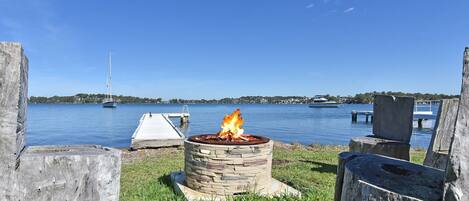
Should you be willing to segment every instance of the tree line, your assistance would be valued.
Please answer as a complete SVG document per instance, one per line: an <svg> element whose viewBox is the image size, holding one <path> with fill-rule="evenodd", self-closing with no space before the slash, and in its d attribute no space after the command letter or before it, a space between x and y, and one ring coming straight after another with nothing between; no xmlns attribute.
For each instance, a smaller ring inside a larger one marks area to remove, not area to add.
<svg viewBox="0 0 469 201"><path fill-rule="evenodd" d="M313 101L314 97L300 96L243 96L236 98L206 99L171 99L168 101L164 101L160 98L144 98L129 96L118 95L112 97L120 103L137 103L160 104L164 103L175 104L307 104ZM324 95L320 96L330 100L342 103L372 103L375 95L383 95L406 96L414 97L417 100L437 100L460 97L457 95L435 94L425 93L414 93L394 92L390 91L386 92L375 92L360 93L353 96L342 96ZM28 99L30 103L71 103L75 104L90 103L101 103L106 96L106 94L87 94L81 93L71 96L54 96L50 97L32 96Z"/></svg>
<svg viewBox="0 0 469 201"><path fill-rule="evenodd" d="M384 92L378 92L374 91L374 92L361 93L354 95L356 96L351 97L344 102L349 103L372 103L375 95L384 95L403 96L414 97L416 101L417 100L437 100L454 98L458 98L460 96L458 95L437 94L425 93L414 93L394 92L390 91Z"/></svg>
<svg viewBox="0 0 469 201"><path fill-rule="evenodd" d="M50 97L36 96L31 96L29 99L29 103L69 103L73 104L96 103L102 103L103 99L105 99L107 95L105 94L88 94L81 93L71 96L54 96ZM155 104L162 103L162 98L143 98L131 96L116 95L118 96L113 96L113 99L117 100L120 103L142 103Z"/></svg>

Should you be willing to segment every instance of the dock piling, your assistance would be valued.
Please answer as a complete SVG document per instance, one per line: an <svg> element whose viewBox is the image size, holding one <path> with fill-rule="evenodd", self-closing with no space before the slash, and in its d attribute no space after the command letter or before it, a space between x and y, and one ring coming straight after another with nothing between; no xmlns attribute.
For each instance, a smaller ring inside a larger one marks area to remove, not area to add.
<svg viewBox="0 0 469 201"><path fill-rule="evenodd" d="M352 119L352 123L357 123L358 119L359 114L360 115L364 115L365 117L365 122L368 123L370 122L373 123L373 111L360 111L352 110L351 115Z"/></svg>
<svg viewBox="0 0 469 201"><path fill-rule="evenodd" d="M357 111L353 110L351 113L352 117L352 122L355 123L357 122L357 115L358 115Z"/></svg>
<svg viewBox="0 0 469 201"><path fill-rule="evenodd" d="M189 116L183 115L181 115L180 120L180 125L184 125L188 123L189 123Z"/></svg>

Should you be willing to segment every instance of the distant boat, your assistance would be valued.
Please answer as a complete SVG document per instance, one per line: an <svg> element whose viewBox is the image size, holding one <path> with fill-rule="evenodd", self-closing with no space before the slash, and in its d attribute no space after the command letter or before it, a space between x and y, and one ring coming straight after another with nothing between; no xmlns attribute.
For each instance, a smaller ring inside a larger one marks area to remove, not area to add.
<svg viewBox="0 0 469 201"><path fill-rule="evenodd" d="M321 97L315 97L313 100L313 102L309 104L309 107L312 108L338 108L341 104L335 101L329 101L328 99Z"/></svg>
<svg viewBox="0 0 469 201"><path fill-rule="evenodd" d="M112 98L112 85L111 81L112 76L111 72L112 68L112 62L111 53L109 53L109 74L107 82L107 87L108 93L103 101L103 107L106 108L116 108L117 106L117 101Z"/></svg>

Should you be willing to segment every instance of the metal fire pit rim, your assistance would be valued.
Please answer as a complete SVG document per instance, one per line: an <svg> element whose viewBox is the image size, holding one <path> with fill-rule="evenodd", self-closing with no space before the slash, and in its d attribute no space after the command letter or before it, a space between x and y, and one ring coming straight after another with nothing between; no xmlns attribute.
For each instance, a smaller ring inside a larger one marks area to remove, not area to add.
<svg viewBox="0 0 469 201"><path fill-rule="evenodd" d="M206 141L194 139L197 137L204 136L215 136L218 134L200 134L198 135L194 135L187 138L186 140L193 143L198 143L208 145L230 146L248 146L265 144L270 142L272 140L269 138L264 136L249 134L244 134L259 139L259 140L249 142L245 142L219 141Z"/></svg>

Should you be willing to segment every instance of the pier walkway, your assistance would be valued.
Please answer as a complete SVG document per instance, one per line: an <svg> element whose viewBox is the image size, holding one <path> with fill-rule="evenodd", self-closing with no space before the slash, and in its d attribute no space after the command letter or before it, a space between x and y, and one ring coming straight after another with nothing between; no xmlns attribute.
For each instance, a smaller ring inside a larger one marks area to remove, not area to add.
<svg viewBox="0 0 469 201"><path fill-rule="evenodd" d="M185 138L184 134L171 122L170 118L181 118L181 123L186 123L188 118L191 115L188 113L146 113L139 119L139 124L132 136L131 149L149 148L153 148L173 146L178 146L182 145Z"/></svg>

